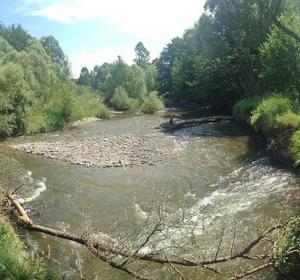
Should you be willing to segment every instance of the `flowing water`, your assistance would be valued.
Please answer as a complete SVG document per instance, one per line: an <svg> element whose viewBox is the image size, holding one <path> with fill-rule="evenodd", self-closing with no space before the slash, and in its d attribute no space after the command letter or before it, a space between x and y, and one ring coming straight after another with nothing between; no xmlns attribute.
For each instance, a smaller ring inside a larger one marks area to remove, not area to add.
<svg viewBox="0 0 300 280"><path fill-rule="evenodd" d="M197 258L210 258L215 255L221 236L222 241L218 256L226 256L230 253L234 233L236 251L257 236L258 232L264 230L273 225L279 220L293 215L298 210L299 200L299 177L293 173L273 165L268 157L258 150L246 132L233 123L204 124L200 126L182 129L172 134L160 133L156 145L163 145L166 138L173 143L172 151L177 157L168 157L149 166L111 168L105 169L76 166L57 160L48 159L41 156L28 154L8 148L11 143L52 139L67 139L91 137L105 138L126 133L141 134L152 133L157 125L166 119L161 115L153 116L123 117L106 121L100 121L79 129L31 137L23 137L5 142L1 146L2 153L16 158L27 172L26 179L30 183L26 190L30 199L24 194L22 198L30 209L32 219L39 224L80 234L91 228L113 235L129 235L134 232L134 228L149 225L155 207L160 204L166 223L179 226L165 228L155 235L148 246L142 249L147 252L154 243L157 249L169 247L169 253L183 254ZM131 279L124 273L116 271L89 254L87 250L69 242L59 240L36 233L26 233L26 242L30 249L52 256L48 262L68 279L80 279L80 272L87 279ZM225 274L217 276L211 272L198 270L194 275L190 274L191 279L227 279L226 274L252 265L242 261L220 266ZM149 267L157 279L178 279L178 275L164 273L165 267ZM273 274L264 272L259 279L275 279ZM137 239L129 242L141 242Z"/></svg>

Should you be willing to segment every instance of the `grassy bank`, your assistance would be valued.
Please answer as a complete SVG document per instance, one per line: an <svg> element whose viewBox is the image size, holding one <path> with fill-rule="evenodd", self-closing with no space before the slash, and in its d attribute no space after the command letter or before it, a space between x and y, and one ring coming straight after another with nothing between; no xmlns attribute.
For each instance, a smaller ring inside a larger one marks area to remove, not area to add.
<svg viewBox="0 0 300 280"><path fill-rule="evenodd" d="M6 219L0 216L0 280L33 280L31 279L39 280L54 280L59 279L55 272L51 270L44 264L39 260L32 257L25 252L24 246L20 240L12 227Z"/></svg>
<svg viewBox="0 0 300 280"><path fill-rule="evenodd" d="M274 94L265 97L248 99L244 99L235 104L233 108L233 114L236 120L251 127L255 132L263 137L267 143L270 151L276 156L281 155L279 156L285 155L283 159L284 160L296 167L300 166L300 106L288 98L283 96Z"/></svg>
<svg viewBox="0 0 300 280"><path fill-rule="evenodd" d="M233 108L233 114L236 120L252 128L256 134L263 136L272 154L286 164L291 164L295 167L300 167L300 108L299 104L286 97L279 95L271 95L266 97L249 99L244 99L235 104ZM293 280L298 278L300 271L299 263L300 261L300 216L298 215L290 220L280 236L275 248L275 257L277 272L279 279Z"/></svg>

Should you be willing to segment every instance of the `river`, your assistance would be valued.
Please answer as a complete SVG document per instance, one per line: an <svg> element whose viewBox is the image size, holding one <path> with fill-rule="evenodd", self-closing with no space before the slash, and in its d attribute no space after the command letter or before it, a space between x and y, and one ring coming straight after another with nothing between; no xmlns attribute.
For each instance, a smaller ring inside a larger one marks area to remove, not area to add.
<svg viewBox="0 0 300 280"><path fill-rule="evenodd" d="M299 178L296 174L272 164L270 160L255 144L247 132L233 122L227 122L208 124L182 129L171 134L160 132L154 129L160 123L166 120L162 113L151 116L123 116L105 121L100 121L87 125L82 128L9 140L1 144L2 155L14 157L22 166L31 182L29 192L36 195L35 199L27 203L26 207L32 209L30 214L35 223L80 234L89 231L99 231L116 237L134 235L136 228L149 228L149 216L159 208L168 223L178 223L178 228L164 229L153 238L152 243L159 248L176 248L166 250L172 253L184 254L196 258L209 258L215 255L220 238L222 239L219 256L229 255L235 233L235 251L256 237L259 232L273 225L280 219L292 216L298 210L299 200ZM22 152L9 148L10 144L60 139L84 139L90 136L98 141L128 133L146 136L154 131L159 135L153 141L156 146L166 145L170 152L150 164L109 168L99 168L74 165L67 162ZM26 243L29 249L50 256L47 262L68 279L80 279L80 273L87 279L131 279L125 273L116 271L92 256L87 250L69 242L59 240L36 233L26 233ZM191 279L227 279L227 273L251 267L251 262L239 261L219 267L224 273L218 276L209 271L200 269L187 272ZM148 268L159 279L178 279L178 275L168 273L166 268L162 266L153 267ZM263 272L260 279L274 279L274 274L267 272ZM141 241L133 237L128 239L128 244Z"/></svg>

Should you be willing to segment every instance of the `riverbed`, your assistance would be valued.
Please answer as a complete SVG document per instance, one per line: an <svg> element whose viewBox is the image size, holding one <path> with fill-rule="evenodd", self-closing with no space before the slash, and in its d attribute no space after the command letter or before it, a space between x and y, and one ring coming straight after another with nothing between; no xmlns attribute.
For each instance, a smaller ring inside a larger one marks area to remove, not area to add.
<svg viewBox="0 0 300 280"><path fill-rule="evenodd" d="M159 248L176 248L176 254L183 254L195 258L209 258L215 255L221 235L223 240L218 256L227 256L230 252L234 232L236 237L235 246L236 250L256 237L258 233L273 225L281 219L295 215L299 202L299 177L295 174L272 164L270 159L257 146L248 134L236 124L230 121L203 125L182 129L172 133L164 133L154 128L167 119L161 114L151 116L123 116L110 120L90 123L81 128L9 140L1 144L1 151L8 156L13 156L23 167L26 172L27 180L31 182L25 193L20 193L21 198L36 196L25 205L31 212L31 218L39 224L80 234L95 231L114 236L134 236L135 229L145 227L152 212L157 210L157 204L164 211L165 219L170 223L179 220L180 229L168 229L154 237L152 242ZM87 250L71 243L34 233L26 233L26 242L30 250L49 256L49 264L69 279L80 279L80 274L86 279L132 279L124 273L116 271L89 254ZM223 274L218 276L209 271L200 269L188 272L190 279L228 279L227 273L244 269L254 264L243 261L221 266ZM164 266L146 268L158 279L178 279L178 275L169 273ZM274 279L274 274L263 271L259 279ZM80 152L80 161L73 157L77 148ZM25 152L13 148L23 146L29 149ZM28 148L33 143L39 152ZM131 238L128 243L140 242ZM60 152L59 146L65 148L65 152ZM42 149L47 143L47 149Z"/></svg>

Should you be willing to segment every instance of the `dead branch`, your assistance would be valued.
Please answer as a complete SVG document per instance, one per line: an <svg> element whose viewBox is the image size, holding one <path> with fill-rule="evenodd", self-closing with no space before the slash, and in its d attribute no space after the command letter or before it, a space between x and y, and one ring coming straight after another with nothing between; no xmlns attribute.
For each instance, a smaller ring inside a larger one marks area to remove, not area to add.
<svg viewBox="0 0 300 280"><path fill-rule="evenodd" d="M135 278L141 280L149 280L149 279L133 271L132 269L128 268L129 259L141 260L160 264L177 265L188 267L202 267L210 270L216 273L221 273L215 269L207 266L227 262L238 258L253 259L248 254L256 245L265 240L267 235L277 229L282 228L285 224L279 224L270 228L260 235L241 251L235 254L231 254L230 256L221 258L217 257L213 259L200 261L196 260L191 260L177 256L167 257L165 255L161 255L157 252L145 254L139 252L141 248L147 244L152 236L158 231L161 224L161 219L156 225L152 231L148 235L138 250L133 251L125 246L121 246L114 241L112 241L109 245L107 241L99 240L94 240L87 235L81 237L68 232L61 231L35 224L33 222L28 216L26 212L23 208L12 195L6 195L7 198L16 211L19 224L23 226L30 231L40 232L48 235L75 242L88 248L90 252L104 262L108 264L112 267L125 272ZM251 274L264 268L272 265L269 263L255 269L255 270L246 272ZM126 258L126 260L122 262L122 258ZM237 280L242 278L233 278ZM117 261L113 259L119 259Z"/></svg>
<svg viewBox="0 0 300 280"><path fill-rule="evenodd" d="M234 276L236 277L231 278L231 280L237 280L242 279L246 277L254 274L255 273L268 267L270 267L274 266L274 263L273 262L269 262L269 263L264 264L255 268L244 273L239 275Z"/></svg>
<svg viewBox="0 0 300 280"><path fill-rule="evenodd" d="M185 278L181 272L175 267L173 263L168 260L167 256L164 257L167 259L167 260L172 270L176 272L175 273L179 275L179 279L181 280L185 280Z"/></svg>

